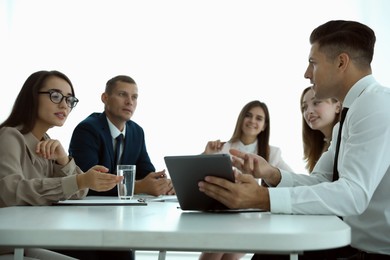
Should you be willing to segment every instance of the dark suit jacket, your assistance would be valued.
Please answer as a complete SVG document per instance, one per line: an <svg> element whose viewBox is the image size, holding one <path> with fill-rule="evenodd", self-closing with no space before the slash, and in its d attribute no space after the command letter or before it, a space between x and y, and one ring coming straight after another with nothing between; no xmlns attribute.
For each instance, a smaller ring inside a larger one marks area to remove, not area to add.
<svg viewBox="0 0 390 260"><path fill-rule="evenodd" d="M102 165L108 168L110 173L115 173L114 152L112 138L105 113L93 113L78 124L74 130L70 143L69 151L69 155L73 157L77 165L85 172L95 165ZM155 172L155 168L152 164L146 149L144 134L143 129L133 121L129 120L126 124L126 128L125 143L122 158L122 164L136 164L136 180L141 179L151 172ZM97 192L90 190L88 195L113 196L117 196L117 186L106 192Z"/></svg>

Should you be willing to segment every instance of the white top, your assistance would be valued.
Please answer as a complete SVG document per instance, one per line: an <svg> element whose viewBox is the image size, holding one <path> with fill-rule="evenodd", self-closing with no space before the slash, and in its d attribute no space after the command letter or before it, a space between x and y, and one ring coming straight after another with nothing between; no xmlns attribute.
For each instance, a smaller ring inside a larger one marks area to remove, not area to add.
<svg viewBox="0 0 390 260"><path fill-rule="evenodd" d="M230 154L229 151L232 148L239 150L246 153L252 153L257 154L258 149L257 144L257 139L254 143L247 145L243 144L241 141L239 141L232 143L230 141L225 143L222 148L218 153L221 153ZM281 149L277 147L274 146L270 146L270 148L269 163L275 167L288 171L292 171L292 169L286 164L282 158L281 153Z"/></svg>
<svg viewBox="0 0 390 260"><path fill-rule="evenodd" d="M348 93L344 101L344 106L349 108L342 131L342 139L339 152L338 167L340 179L332 183L334 157L336 142L332 142L329 150L322 155L310 176L291 173L282 171L282 179L278 187L301 186L292 188L276 188L270 189L271 212L280 213L309 214L331 214L342 216L345 222L352 227L352 246L365 251L390 255L390 133L390 89L380 86L370 74L358 81ZM333 140L337 140L338 124L333 129Z"/></svg>
<svg viewBox="0 0 390 260"><path fill-rule="evenodd" d="M13 247L75 248L124 249L186 251L199 251L266 252L276 252L295 253L306 250L316 250L340 247L350 244L350 227L334 216L277 215L266 212L238 213L223 214L192 211L186 212L176 208L180 205L175 202L148 202L148 206L62 206L14 207L0 208L0 246ZM110 200L119 199L110 196Z"/></svg>

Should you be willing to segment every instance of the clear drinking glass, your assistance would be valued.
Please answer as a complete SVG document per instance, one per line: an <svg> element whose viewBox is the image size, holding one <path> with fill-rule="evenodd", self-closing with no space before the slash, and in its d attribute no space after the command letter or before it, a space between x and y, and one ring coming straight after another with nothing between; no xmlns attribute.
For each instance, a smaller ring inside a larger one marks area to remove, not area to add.
<svg viewBox="0 0 390 260"><path fill-rule="evenodd" d="M136 165L117 165L117 174L118 176L122 176L124 177L122 181L118 184L118 197L121 199L131 199L134 195L134 189L136 170Z"/></svg>

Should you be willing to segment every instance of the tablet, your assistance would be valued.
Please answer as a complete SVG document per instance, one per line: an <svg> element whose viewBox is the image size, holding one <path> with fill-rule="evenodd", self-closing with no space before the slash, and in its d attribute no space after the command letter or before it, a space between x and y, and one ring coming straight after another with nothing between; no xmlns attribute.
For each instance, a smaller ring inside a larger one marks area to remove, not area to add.
<svg viewBox="0 0 390 260"><path fill-rule="evenodd" d="M198 184L199 181L204 180L205 176L215 176L227 179L232 182L234 182L234 178L233 169L230 156L227 154L217 154L205 155L200 155L165 156L164 159L179 203L182 210L198 210L202 211L221 210L227 209L226 206L199 191Z"/></svg>

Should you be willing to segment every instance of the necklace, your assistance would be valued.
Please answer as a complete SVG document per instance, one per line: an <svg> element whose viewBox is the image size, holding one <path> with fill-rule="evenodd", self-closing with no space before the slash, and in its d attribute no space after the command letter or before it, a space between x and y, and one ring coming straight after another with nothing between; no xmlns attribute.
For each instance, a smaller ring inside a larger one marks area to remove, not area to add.
<svg viewBox="0 0 390 260"><path fill-rule="evenodd" d="M325 138L323 139L326 144L330 144L330 139L329 138Z"/></svg>

